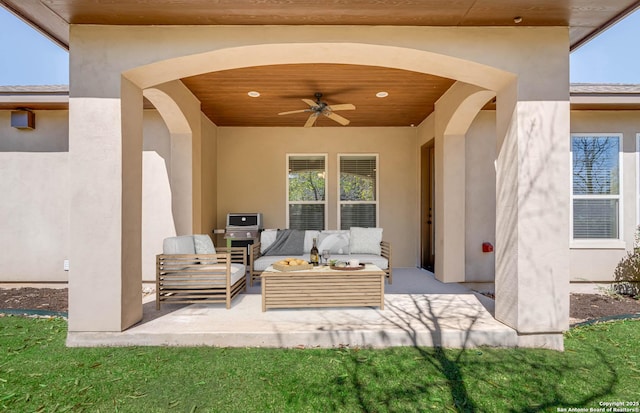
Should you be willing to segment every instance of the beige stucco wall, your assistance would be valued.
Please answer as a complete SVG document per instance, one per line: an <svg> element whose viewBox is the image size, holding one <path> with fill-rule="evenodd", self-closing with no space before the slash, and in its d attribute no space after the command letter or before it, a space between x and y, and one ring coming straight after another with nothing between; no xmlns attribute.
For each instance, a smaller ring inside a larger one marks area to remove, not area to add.
<svg viewBox="0 0 640 413"><path fill-rule="evenodd" d="M32 130L26 129L19 129L11 127L11 111L7 110L0 110L0 152L68 152L69 148L69 143L68 134L69 130L68 125L69 114L67 110L46 110L34 111L36 127Z"/></svg>
<svg viewBox="0 0 640 413"><path fill-rule="evenodd" d="M625 250L633 248L635 229L637 225L637 199L638 177L636 146L636 134L640 132L640 113L636 111L571 111L571 133L623 133L622 156L622 179L623 191L621 219L622 223L622 245L616 246L595 244L593 248L580 248L574 244L571 249L571 280L575 282L598 281L613 280L613 273L618 262L625 254Z"/></svg>
<svg viewBox="0 0 640 413"><path fill-rule="evenodd" d="M69 245L68 184L68 156L67 152L44 153L0 152L0 191L2 198L0 205L0 220L2 227L0 231L0 251L2 251L2 270L0 270L0 281L37 281L48 282L67 281L67 274L63 269L63 261L67 256Z"/></svg>
<svg viewBox="0 0 640 413"><path fill-rule="evenodd" d="M505 74L516 73L523 79L518 88L519 97L529 100L563 99L567 97L566 83L568 79L568 28L558 27L378 27L354 26L211 26L167 27L73 25L70 29L70 40L73 50L70 60L74 81L71 89L72 97L89 96L119 97L120 76L123 72L142 88L205 71L229 69L243 61L245 65L319 61L368 64L403 68L408 66L489 88L499 88L505 85ZM224 50L217 59L213 51ZM317 43L319 38L323 42L309 48L309 43ZM423 52L421 61L415 61L421 55L412 51ZM191 55L189 59L168 60ZM94 81L98 73L102 78L100 82ZM567 78L557 75L566 72Z"/></svg>
<svg viewBox="0 0 640 413"><path fill-rule="evenodd" d="M218 143L217 132L218 128L206 117L202 114L201 119L202 124L201 161L201 172L202 170L201 183L202 203L201 212L202 232L207 233L213 237L214 235L211 231L219 225L217 220L218 216L217 213L218 207L217 203L218 197L217 175L218 157ZM225 225L225 221L219 224Z"/></svg>
<svg viewBox="0 0 640 413"><path fill-rule="evenodd" d="M496 202L496 172L495 161L497 157L495 119L495 111L483 111L478 114L465 137L466 166L465 171L466 182L465 201L465 218L466 222L465 243L465 282L493 282L495 275L495 252L487 253L482 252L482 242L490 242L495 248Z"/></svg>
<svg viewBox="0 0 640 413"><path fill-rule="evenodd" d="M69 245L69 219L68 206L69 200L68 181L68 111L36 111L36 128L32 130L18 130L10 126L10 111L0 111L0 221L0 250L3 258L0 273L0 281L26 281L63 282L68 280L67 273L63 269L63 261L67 256Z"/></svg>
<svg viewBox="0 0 640 413"><path fill-rule="evenodd" d="M416 128L244 128L219 127L218 132L218 227L223 228L225 224L226 214L230 212L263 212L265 228L286 228L286 153L318 153L327 154L328 189L327 194L329 215L327 229L337 229L337 157L339 153L377 153L379 157L379 226L384 229L383 238L392 243L394 267L413 267L417 265L417 245L419 234L419 218L417 207L419 193L417 189Z"/></svg>
<svg viewBox="0 0 640 413"><path fill-rule="evenodd" d="M155 281L155 255L162 251L162 240L167 237L176 235L176 230L172 207L172 195L170 182L171 164L171 145L169 133L164 122L156 110L144 110L143 161L142 220L142 279L148 281Z"/></svg>

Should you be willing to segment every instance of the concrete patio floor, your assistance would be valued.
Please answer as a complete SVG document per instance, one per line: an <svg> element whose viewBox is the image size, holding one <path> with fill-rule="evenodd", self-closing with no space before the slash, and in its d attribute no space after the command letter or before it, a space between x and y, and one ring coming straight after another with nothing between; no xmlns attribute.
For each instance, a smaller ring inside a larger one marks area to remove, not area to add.
<svg viewBox="0 0 640 413"><path fill-rule="evenodd" d="M260 284L251 288L232 302L232 308L228 310L221 304L165 305L157 312L153 295L143 306L143 321L123 332L69 332L67 346L209 346L234 347L329 348L343 346L377 348L399 346L440 346L454 348L485 346L514 347L517 342L516 331L493 319L493 301L458 284L442 284L429 272L415 268L394 268L394 284L385 286L385 310L370 307L358 308L276 309L261 312Z"/></svg>

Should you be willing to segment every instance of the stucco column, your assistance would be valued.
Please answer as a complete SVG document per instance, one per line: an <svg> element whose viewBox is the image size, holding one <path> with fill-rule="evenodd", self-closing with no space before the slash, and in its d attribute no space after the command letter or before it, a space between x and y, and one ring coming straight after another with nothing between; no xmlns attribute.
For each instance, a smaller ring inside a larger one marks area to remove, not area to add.
<svg viewBox="0 0 640 413"><path fill-rule="evenodd" d="M465 273L465 141L464 135L444 135L442 130L438 128L438 115L436 114L435 157L435 237L436 241L435 250L435 263L434 274L437 279L444 282L457 282L464 281Z"/></svg>
<svg viewBox="0 0 640 413"><path fill-rule="evenodd" d="M142 92L137 88L123 79L119 98L70 96L69 127L70 217L69 332L98 331L122 331L142 318L141 279L141 245L142 105Z"/></svg>
<svg viewBox="0 0 640 413"><path fill-rule="evenodd" d="M563 349L562 331L568 329L569 299L569 105L569 100L544 101L518 101L515 84L498 94L497 122L498 144L496 206L496 318L518 331L519 345Z"/></svg>
<svg viewBox="0 0 640 413"><path fill-rule="evenodd" d="M170 133L171 145L171 173L169 178L171 186L172 198L171 202L176 232L177 235L186 235L193 234L193 188L192 161L193 157L192 146L192 138L191 133Z"/></svg>

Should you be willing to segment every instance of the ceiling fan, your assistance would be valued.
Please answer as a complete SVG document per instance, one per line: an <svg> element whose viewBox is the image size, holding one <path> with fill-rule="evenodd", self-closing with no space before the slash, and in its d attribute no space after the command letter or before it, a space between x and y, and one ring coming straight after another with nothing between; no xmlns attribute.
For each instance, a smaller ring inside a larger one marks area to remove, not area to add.
<svg viewBox="0 0 640 413"><path fill-rule="evenodd" d="M354 110L357 108L352 104L343 104L329 105L325 102L321 101L323 94L319 92L314 94L316 101L309 99L302 99L302 101L309 105L309 108L305 109L283 112L279 113L279 115L284 115L298 113L309 112L311 113L304 126L305 127L312 127L320 115L323 115L331 119L344 126L348 125L351 121L333 112L344 110Z"/></svg>

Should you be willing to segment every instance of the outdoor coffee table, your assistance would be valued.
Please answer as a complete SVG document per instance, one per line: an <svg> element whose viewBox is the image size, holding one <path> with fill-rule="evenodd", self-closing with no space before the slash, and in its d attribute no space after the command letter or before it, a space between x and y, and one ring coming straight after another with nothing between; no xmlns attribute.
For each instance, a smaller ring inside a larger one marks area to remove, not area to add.
<svg viewBox="0 0 640 413"><path fill-rule="evenodd" d="M307 270L282 272L269 267L261 275L262 292L262 312L270 308L340 307L369 306L384 308L384 290L385 272L375 265L367 264L363 269L355 270L338 270L332 269L328 266L320 266Z"/></svg>

